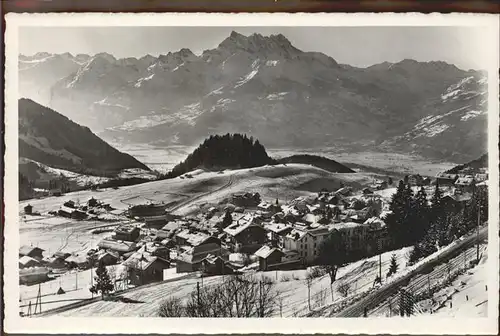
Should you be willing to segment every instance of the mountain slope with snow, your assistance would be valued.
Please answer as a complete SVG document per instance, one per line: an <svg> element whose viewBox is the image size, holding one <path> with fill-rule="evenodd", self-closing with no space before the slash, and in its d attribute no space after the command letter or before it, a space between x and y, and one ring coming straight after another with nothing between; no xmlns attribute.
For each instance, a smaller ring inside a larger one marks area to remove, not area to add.
<svg viewBox="0 0 500 336"><path fill-rule="evenodd" d="M149 168L131 156L120 152L95 135L87 128L74 123L66 117L50 109L40 105L28 99L19 99L19 158L26 158L46 165L50 167L72 171L77 173L111 177L120 173L123 169L138 168L149 171Z"/></svg>
<svg viewBox="0 0 500 336"><path fill-rule="evenodd" d="M326 54L298 50L282 34L266 36L255 34L246 36L233 32L215 48L196 55L187 48L156 57L149 55L139 58L115 59L112 55L101 53L87 59L74 71L50 86L51 95L50 106L65 113L74 120L93 129L106 139L168 145L176 144L197 145L201 140L214 133L245 133L260 139L266 147L308 147L348 145L354 148L412 151L446 159L468 160L485 149L486 130L483 124L484 118L485 74L475 71L464 71L444 62L419 62L407 59L397 63L383 63L363 69L340 64ZM451 139L457 136L462 138L459 145ZM410 141L409 146L401 146L400 140Z"/></svg>

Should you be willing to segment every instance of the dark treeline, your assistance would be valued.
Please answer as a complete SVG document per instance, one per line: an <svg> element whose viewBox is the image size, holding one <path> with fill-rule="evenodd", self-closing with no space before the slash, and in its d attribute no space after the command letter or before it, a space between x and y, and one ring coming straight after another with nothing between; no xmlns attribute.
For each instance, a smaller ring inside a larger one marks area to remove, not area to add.
<svg viewBox="0 0 500 336"><path fill-rule="evenodd" d="M447 173L454 174L458 173L462 169L470 167L473 170L477 170L478 168L487 167L488 165L488 153L484 154L479 158L471 161L465 164L459 165L454 167L446 172Z"/></svg>
<svg viewBox="0 0 500 336"><path fill-rule="evenodd" d="M473 189L472 197L460 206L444 198L438 183L436 184L434 192L429 203L424 187L415 194L410 186L400 181L396 192L392 198L390 206L391 213L386 217L387 227L396 249L405 246L414 246L409 262L414 262L437 251L439 247L447 245L459 237L477 227L479 208L481 222L486 221L488 216L488 199L487 190L478 188Z"/></svg>
<svg viewBox="0 0 500 336"><path fill-rule="evenodd" d="M264 147L259 142L259 141L245 135L228 133L224 135L212 135L207 139L192 153L184 161L177 165L168 173L162 178L171 178L176 177L198 168L214 169L231 168L250 168L274 163L274 160L269 157Z"/></svg>

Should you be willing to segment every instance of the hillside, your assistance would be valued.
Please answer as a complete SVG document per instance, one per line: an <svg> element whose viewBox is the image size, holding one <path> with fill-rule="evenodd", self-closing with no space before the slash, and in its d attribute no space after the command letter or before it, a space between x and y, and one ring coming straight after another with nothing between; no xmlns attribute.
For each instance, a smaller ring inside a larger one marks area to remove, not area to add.
<svg viewBox="0 0 500 336"><path fill-rule="evenodd" d="M55 55L21 56L22 71L21 94L29 96L51 87L46 97L52 107L79 123L90 127L105 139L162 145L195 145L212 134L239 133L251 134L268 148L310 148L328 146L347 146L353 150L370 150L422 154L428 157L465 162L486 149L486 73L479 71L465 71L444 62L420 62L408 59L395 63L386 62L366 68L360 68L339 64L330 56L321 53L298 50L283 34L264 36L257 34L247 36L233 32L216 47L197 55L185 48L165 55L118 59L106 53L59 57ZM48 77L47 73L55 73L49 61L72 65L64 67L66 75ZM34 57L37 62L37 67L27 67Z"/></svg>
<svg viewBox="0 0 500 336"><path fill-rule="evenodd" d="M18 104L19 110L19 157L29 159L52 167L85 174L110 177L116 175L124 169L137 168L149 171L149 168L131 156L120 152L106 143L87 128L79 125L62 115L29 99L20 99Z"/></svg>
<svg viewBox="0 0 500 336"><path fill-rule="evenodd" d="M186 160L178 164L167 175L167 177L175 177L199 168L204 168L210 170L218 170L228 168L248 168L262 166L274 162L267 154L265 149L259 142L251 137L249 139L246 135L234 134L227 134L222 136L217 135L211 136L207 139L186 158Z"/></svg>
<svg viewBox="0 0 500 336"><path fill-rule="evenodd" d="M277 163L288 164L292 163L301 164L308 164L322 169L334 173L354 173L355 171L335 161L321 156L305 154L299 155L294 155L277 160Z"/></svg>
<svg viewBox="0 0 500 336"><path fill-rule="evenodd" d="M488 166L488 155L487 153L476 159L464 164L456 166L446 172L447 173L454 174L461 170L465 168L470 168L474 171L478 171L480 167L481 168L487 168Z"/></svg>

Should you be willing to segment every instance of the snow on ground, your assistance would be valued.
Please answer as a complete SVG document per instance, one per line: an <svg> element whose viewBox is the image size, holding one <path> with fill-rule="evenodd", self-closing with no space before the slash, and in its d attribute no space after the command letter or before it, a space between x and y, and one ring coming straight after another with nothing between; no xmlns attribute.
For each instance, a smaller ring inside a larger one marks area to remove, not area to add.
<svg viewBox="0 0 500 336"><path fill-rule="evenodd" d="M488 303L487 278L488 280L487 257L483 257L479 265L471 269L464 274L456 278L449 287L442 289L433 295L438 300L444 298L443 306L438 310L433 312L433 316L444 317L487 317Z"/></svg>
<svg viewBox="0 0 500 336"><path fill-rule="evenodd" d="M71 271L61 275L52 280L36 285L28 286L24 285L20 285L20 294L19 303L21 312L27 313L30 302L34 305L40 288L42 304L42 311L60 307L77 302L84 299L88 299L92 298L92 294L89 290L95 276L95 268L91 271L90 269L82 271ZM117 279L124 278L125 268L120 265L106 266L112 280ZM124 289L124 283L119 281L117 284L117 289ZM56 294L60 287L66 293L62 294Z"/></svg>
<svg viewBox="0 0 500 336"><path fill-rule="evenodd" d="M123 295L128 299L133 300L137 303L102 301L61 313L60 316L97 316L101 317L108 316L155 316L159 305L162 300L170 296L185 298L195 289L198 282L203 286L215 285L221 281L223 276L202 278L185 278L142 288L137 288ZM307 270L258 272L252 273L258 278L265 276L274 281L276 288L282 299L281 314L278 305L273 316L291 317L295 315L301 316L308 312L308 288L305 281ZM348 265L340 269L337 276L337 280L333 285L333 299L336 303L342 299L336 289L339 283L347 283L351 284L350 296L369 289L378 273L378 255ZM312 308L320 304L327 304L332 302L332 294L330 290L330 280L328 274L312 280L310 291ZM387 272L392 254L396 254L399 265L405 265L407 260L408 247L400 250L384 253L382 257L382 273L384 278ZM323 292L323 298L319 299L319 292Z"/></svg>

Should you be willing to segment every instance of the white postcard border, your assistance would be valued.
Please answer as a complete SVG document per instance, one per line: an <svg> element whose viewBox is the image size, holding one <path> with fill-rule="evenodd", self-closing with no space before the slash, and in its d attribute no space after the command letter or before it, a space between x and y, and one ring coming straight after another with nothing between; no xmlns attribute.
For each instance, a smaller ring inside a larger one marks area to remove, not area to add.
<svg viewBox="0 0 500 336"><path fill-rule="evenodd" d="M378 13L338 14L237 14L174 13L114 14L91 13L48 13L44 14L6 14L6 36L5 135L6 150L5 157L5 240L4 269L5 331L12 333L198 333L302 333L399 334L496 334L498 327L498 297L499 271L498 252L499 246L498 227L499 205L498 188L492 188L499 185L498 168L498 128L499 122L498 93L498 35L499 25L497 16L484 14L382 14ZM18 312L19 287L18 282L18 253L19 241L18 220L18 129L17 125L18 87L18 29L23 26L241 26L470 26L481 26L487 28L489 33L484 38L491 51L488 65L489 77L489 165L490 169L489 242L489 301L487 318L446 318L424 317L400 318L366 318L360 319L318 318L213 319L112 318L74 318L64 317L20 318Z"/></svg>

